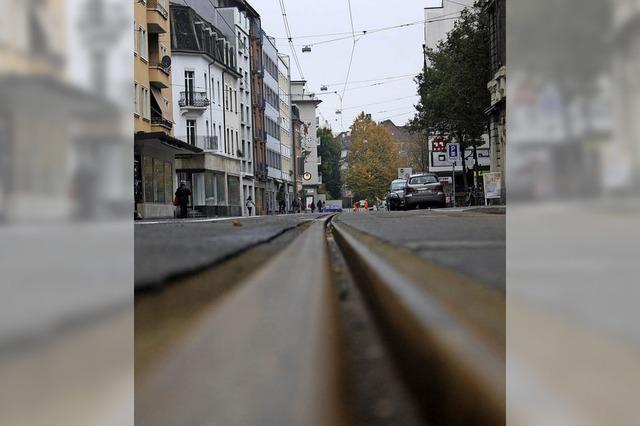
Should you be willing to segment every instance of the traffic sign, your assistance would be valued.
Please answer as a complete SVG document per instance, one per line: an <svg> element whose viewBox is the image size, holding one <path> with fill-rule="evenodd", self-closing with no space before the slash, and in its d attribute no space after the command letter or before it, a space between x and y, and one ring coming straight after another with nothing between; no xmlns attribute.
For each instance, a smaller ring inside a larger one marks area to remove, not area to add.
<svg viewBox="0 0 640 426"><path fill-rule="evenodd" d="M412 168L408 168L406 167L404 168L399 168L398 171L398 179L407 179L411 176L412 172Z"/></svg>
<svg viewBox="0 0 640 426"><path fill-rule="evenodd" d="M459 159L460 151L460 147L459 143L449 143L448 145L447 143L447 148L448 160L452 162L458 161Z"/></svg>

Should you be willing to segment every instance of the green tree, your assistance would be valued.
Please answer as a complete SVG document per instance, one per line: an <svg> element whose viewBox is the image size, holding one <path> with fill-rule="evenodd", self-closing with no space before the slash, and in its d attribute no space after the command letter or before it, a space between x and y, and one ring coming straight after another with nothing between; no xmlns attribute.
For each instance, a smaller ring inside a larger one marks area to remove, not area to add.
<svg viewBox="0 0 640 426"><path fill-rule="evenodd" d="M320 145L318 148L318 154L321 158L321 163L319 167L319 171L322 175L324 185L327 193L334 199L338 199L341 197L342 179L340 167L341 151L341 144L337 137L334 136L330 128L318 128L317 135L320 140Z"/></svg>
<svg viewBox="0 0 640 426"><path fill-rule="evenodd" d="M388 189L390 182L397 177L397 169L399 160L397 151L392 139L392 135L388 130L372 120L370 116L362 112L355 120L352 126L348 168L346 175L346 182L350 189L359 197L374 200L383 198Z"/></svg>
<svg viewBox="0 0 640 426"><path fill-rule="evenodd" d="M482 143L481 137L487 130L487 118L484 112L490 103L490 95L486 84L491 79L489 35L487 17L477 8L467 8L462 11L452 30L448 33L446 38L438 43L435 49L428 49L427 54L429 65L417 78L419 89L420 101L416 108L418 112L410 126L416 131L421 131L426 135L439 135L450 141L460 142L462 152L470 146L476 146ZM462 155L462 166L466 170L465 159ZM464 176L466 188L466 173Z"/></svg>

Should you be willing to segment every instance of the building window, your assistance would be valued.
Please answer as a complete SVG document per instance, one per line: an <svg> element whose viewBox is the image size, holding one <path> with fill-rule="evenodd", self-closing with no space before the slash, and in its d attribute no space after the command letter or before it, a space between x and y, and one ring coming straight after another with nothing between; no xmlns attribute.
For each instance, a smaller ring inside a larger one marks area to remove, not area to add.
<svg viewBox="0 0 640 426"><path fill-rule="evenodd" d="M221 94L220 87L220 83L218 80L217 84L218 100L218 105L220 105Z"/></svg>
<svg viewBox="0 0 640 426"><path fill-rule="evenodd" d="M135 21L134 22L134 52L135 54L139 54L140 50L140 38L138 32L140 27L137 25Z"/></svg>
<svg viewBox="0 0 640 426"><path fill-rule="evenodd" d="M140 57L146 61L148 61L148 38L146 29L142 27L139 27L139 51Z"/></svg>
<svg viewBox="0 0 640 426"><path fill-rule="evenodd" d="M162 43L160 43L159 48L160 55L160 59L161 59L165 56L169 56L167 47Z"/></svg>
<svg viewBox="0 0 640 426"><path fill-rule="evenodd" d="M137 82L134 82L134 112L139 115L140 115L140 103L138 86Z"/></svg>
<svg viewBox="0 0 640 426"><path fill-rule="evenodd" d="M187 142L188 143L195 146L196 144L196 120L186 120Z"/></svg>
<svg viewBox="0 0 640 426"><path fill-rule="evenodd" d="M216 98L215 95L215 90L214 79L212 76L211 81L211 99L212 103L215 103Z"/></svg>
<svg viewBox="0 0 640 426"><path fill-rule="evenodd" d="M186 70L184 71L185 91L185 98L188 105L193 105L194 81L194 71Z"/></svg>
<svg viewBox="0 0 640 426"><path fill-rule="evenodd" d="M147 203L167 203L171 202L173 193L173 166L171 162L161 160L148 156L143 156L143 166L144 194L144 201Z"/></svg>
<svg viewBox="0 0 640 426"><path fill-rule="evenodd" d="M146 119L150 119L150 102L149 89L144 87L145 86L140 86L140 100L142 104L141 107L142 116Z"/></svg>

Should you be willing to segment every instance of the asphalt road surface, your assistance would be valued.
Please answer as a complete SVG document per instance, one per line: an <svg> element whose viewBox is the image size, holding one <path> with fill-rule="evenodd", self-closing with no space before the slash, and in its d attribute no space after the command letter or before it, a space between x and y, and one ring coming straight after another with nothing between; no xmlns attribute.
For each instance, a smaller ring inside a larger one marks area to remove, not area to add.
<svg viewBox="0 0 640 426"><path fill-rule="evenodd" d="M361 212L357 213L349 212L342 213L337 220L393 245L403 247L411 250L421 257L457 271L485 284L505 290L506 231L505 224L506 215L471 210L439 209L431 210Z"/></svg>
<svg viewBox="0 0 640 426"><path fill-rule="evenodd" d="M258 244L268 241L281 234L319 216L318 214L298 214L292 215L251 217L240 219L208 220L196 219L175 220L135 223L135 285L137 289L151 285L157 285L181 274L198 270L218 262Z"/></svg>
<svg viewBox="0 0 640 426"><path fill-rule="evenodd" d="M418 210L405 212L345 212L340 214L337 220L393 245L410 249L420 256L467 275L478 281L503 289L505 285L505 215L455 210ZM135 227L135 274L136 288L162 283L185 272L195 271L223 260L257 244L262 243L319 216L318 214L290 215L253 217L236 220L193 220L137 223Z"/></svg>

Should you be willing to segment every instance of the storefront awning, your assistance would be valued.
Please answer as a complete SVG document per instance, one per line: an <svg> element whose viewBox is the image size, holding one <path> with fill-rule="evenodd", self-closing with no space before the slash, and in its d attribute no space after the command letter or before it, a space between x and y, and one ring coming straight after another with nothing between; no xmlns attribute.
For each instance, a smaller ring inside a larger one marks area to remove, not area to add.
<svg viewBox="0 0 640 426"><path fill-rule="evenodd" d="M136 147L151 143L152 144L159 144L163 145L177 154L188 153L200 153L204 151L196 146L191 145L165 133L161 132L140 132L135 134L134 140Z"/></svg>

